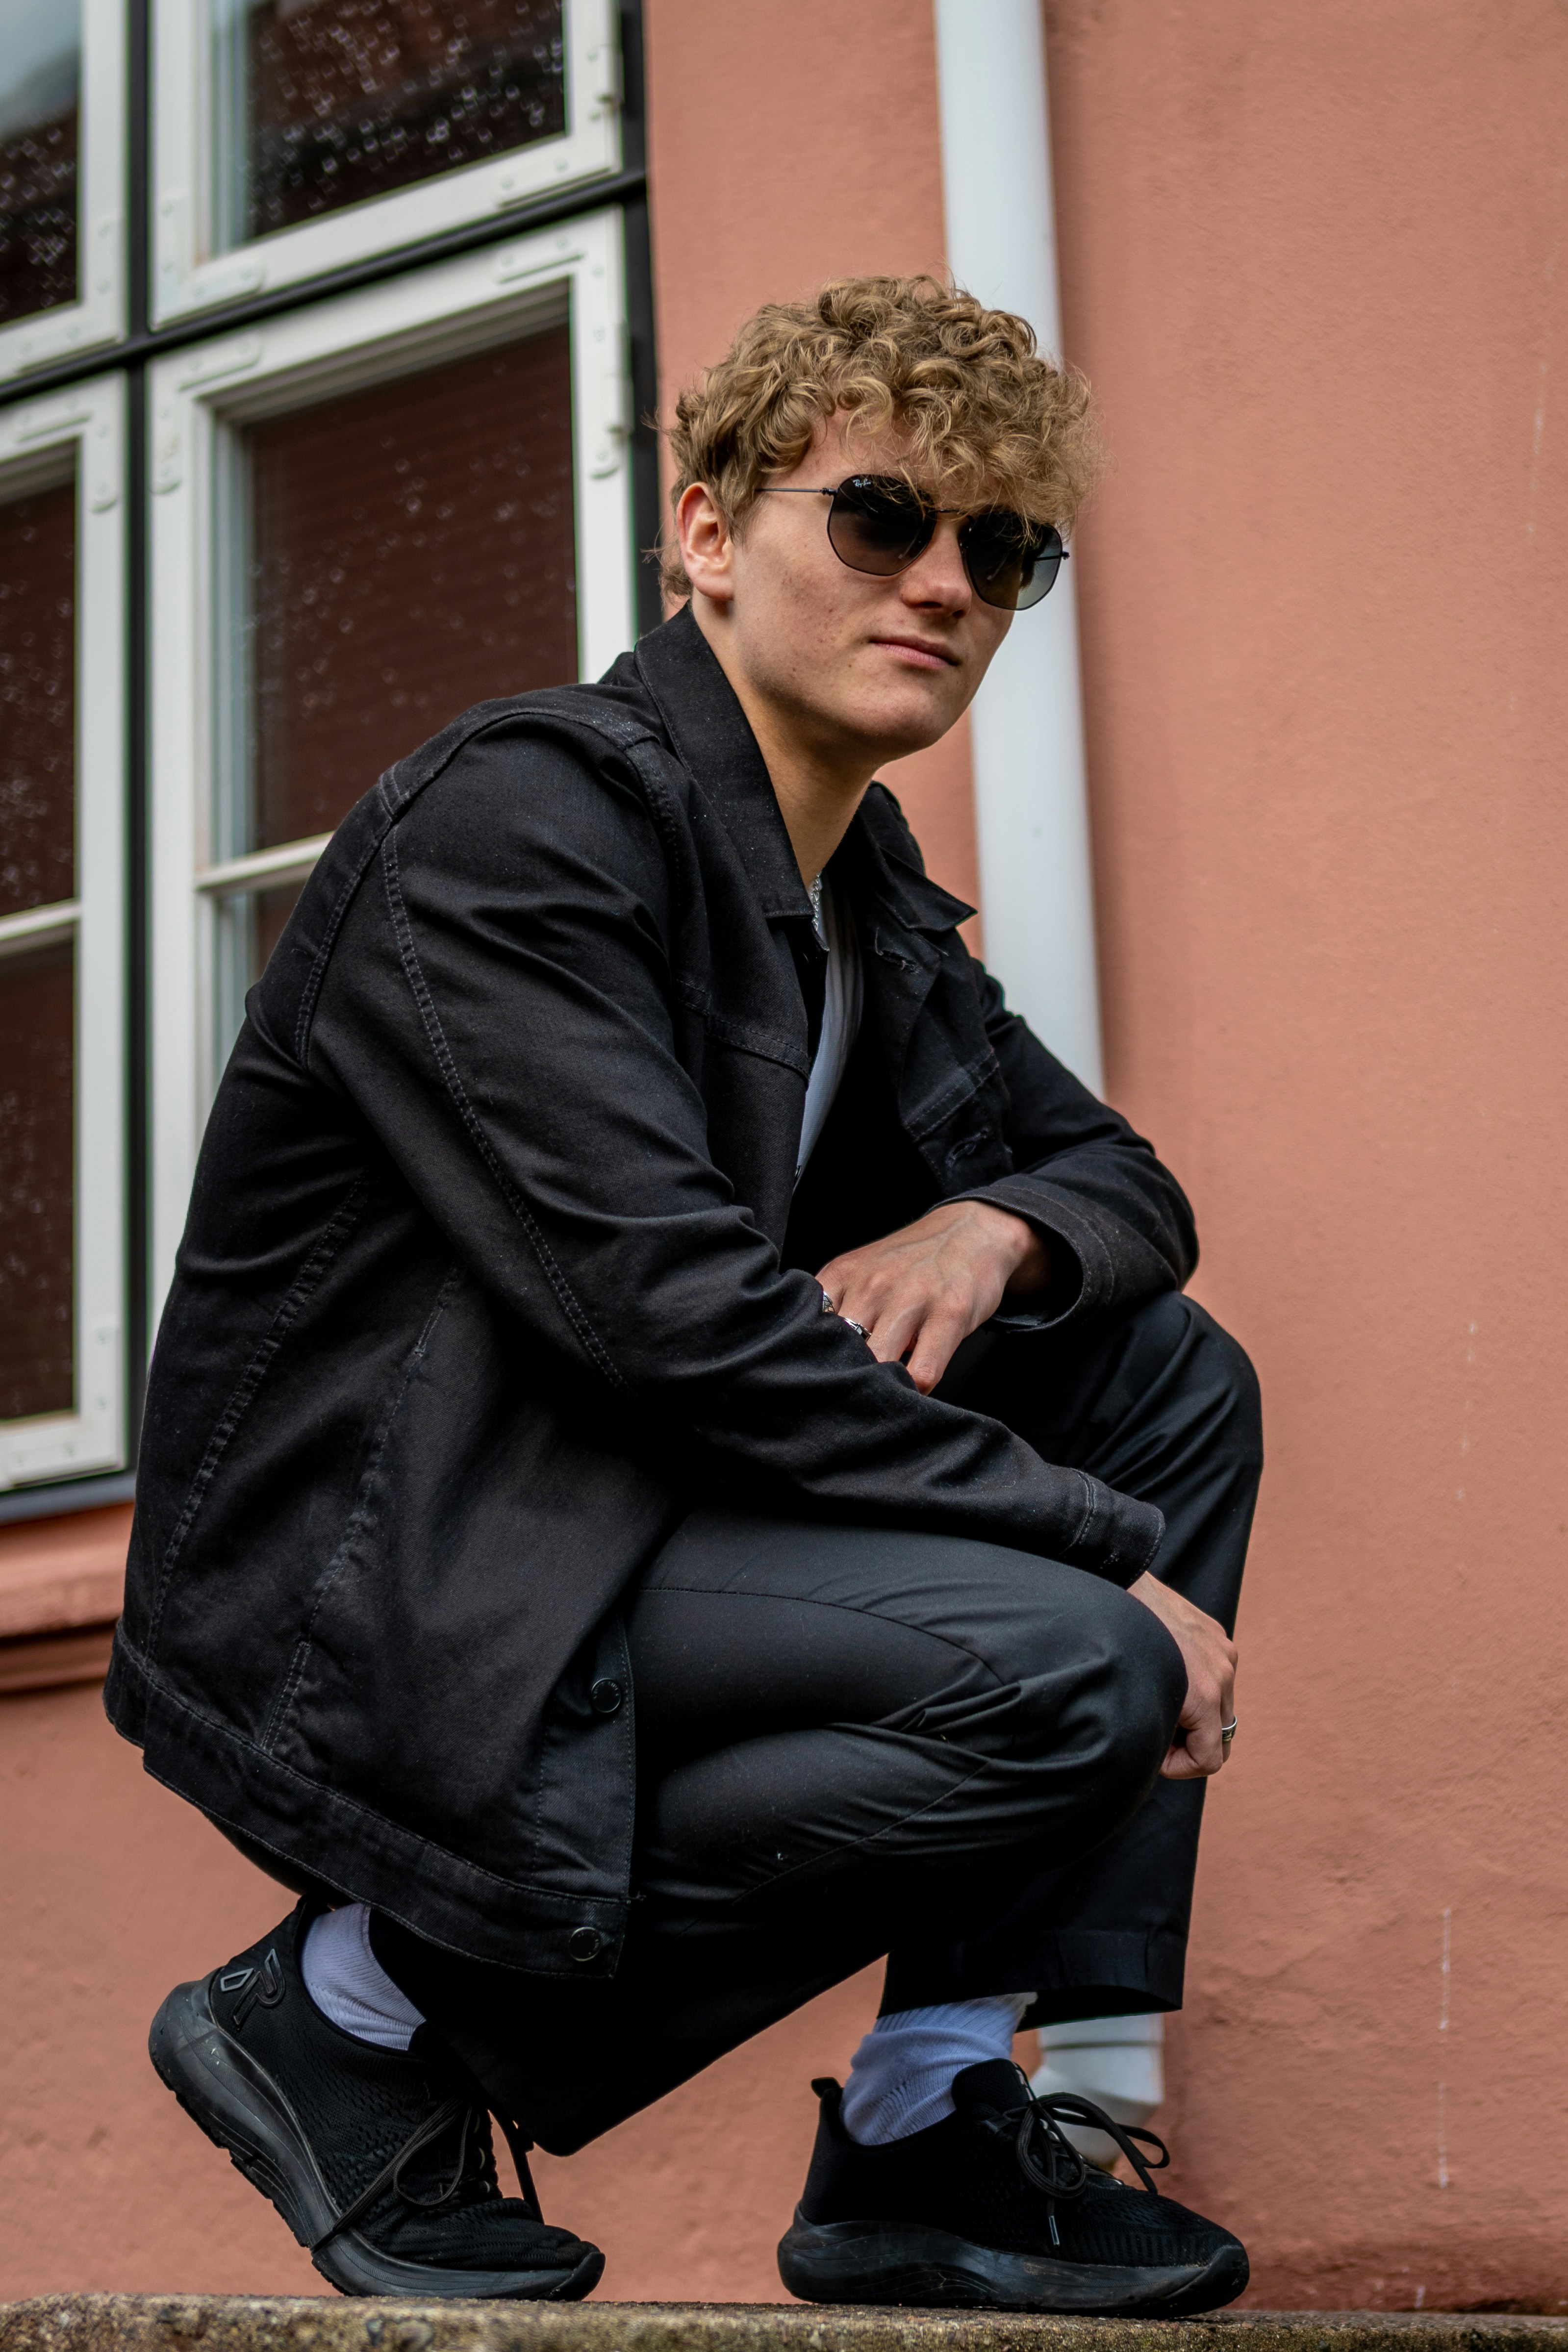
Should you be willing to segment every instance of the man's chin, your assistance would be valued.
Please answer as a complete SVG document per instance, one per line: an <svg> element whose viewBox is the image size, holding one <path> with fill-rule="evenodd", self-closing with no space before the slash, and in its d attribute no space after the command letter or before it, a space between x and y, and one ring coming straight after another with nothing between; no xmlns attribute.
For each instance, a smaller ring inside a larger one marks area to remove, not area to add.
<svg viewBox="0 0 1568 2352"><path fill-rule="evenodd" d="M950 714L944 712L940 715L926 714L925 723L889 727L879 736L881 746L878 765L901 759L930 749L950 732L961 712Z"/></svg>
<svg viewBox="0 0 1568 2352"><path fill-rule="evenodd" d="M869 688L858 699L850 720L856 730L875 742L879 764L931 748L951 730L967 706L968 698L955 698L952 677L931 674L910 677L908 688L895 693Z"/></svg>

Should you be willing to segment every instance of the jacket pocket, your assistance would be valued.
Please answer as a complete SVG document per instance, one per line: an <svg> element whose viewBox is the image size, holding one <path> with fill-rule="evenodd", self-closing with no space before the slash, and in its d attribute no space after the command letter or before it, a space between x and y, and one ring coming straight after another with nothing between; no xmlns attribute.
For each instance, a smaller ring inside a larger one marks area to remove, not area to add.
<svg viewBox="0 0 1568 2352"><path fill-rule="evenodd" d="M374 1520L384 1455L411 1384L427 1355L438 1328L463 1277L461 1269L455 1265L446 1275L417 1339L405 1359L372 1438L357 1495L343 1534L315 1590L310 1612L298 1638L285 1678L270 1711L260 1745L275 1753L279 1734L309 1663L316 1628L339 1580L363 1554Z"/></svg>
<svg viewBox="0 0 1568 2352"><path fill-rule="evenodd" d="M146 1655L155 1660L164 1604L179 1559L221 1465L291 1330L352 1234L370 1193L369 1179L362 1174L355 1181L308 1254L262 1338L251 1352L216 1423L160 1561L147 1635Z"/></svg>

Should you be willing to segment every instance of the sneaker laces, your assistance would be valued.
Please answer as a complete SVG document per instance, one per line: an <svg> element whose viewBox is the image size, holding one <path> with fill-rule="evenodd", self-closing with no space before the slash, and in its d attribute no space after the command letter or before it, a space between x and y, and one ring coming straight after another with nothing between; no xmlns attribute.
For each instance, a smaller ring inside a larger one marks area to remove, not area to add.
<svg viewBox="0 0 1568 2352"><path fill-rule="evenodd" d="M500 2187L493 2151L482 2128L488 2111L485 2105L453 2096L437 2107L311 2246L312 2253L337 2233L358 2223L390 2189L408 2207L431 2213L453 2205L466 2187L473 2185L499 2195ZM458 2126L456 2159L448 2176L438 2179L435 2194L422 2195L404 2183L404 2169L414 2158L438 2143L455 2125ZM526 2155L529 2143L504 2115L500 2118L518 2169L524 2207L535 2221L542 2220Z"/></svg>
<svg viewBox="0 0 1568 2352"><path fill-rule="evenodd" d="M1122 2125L1094 2102L1078 2094L1036 2095L1029 2086L1027 2077L1019 2070L1025 2094L1014 2142L1014 2154L1024 2178L1047 2196L1049 2231L1053 2245L1061 2244L1056 2216L1056 2200L1075 2199L1084 2192L1093 2173L1099 2171L1068 2137L1063 2125L1073 2124L1099 2130L1110 2137L1136 2170L1143 2189L1152 2197L1159 2196L1150 2173L1169 2166L1170 2153L1161 2137L1145 2128ZM1142 2141L1158 2153L1152 2163L1139 2151L1137 2141Z"/></svg>

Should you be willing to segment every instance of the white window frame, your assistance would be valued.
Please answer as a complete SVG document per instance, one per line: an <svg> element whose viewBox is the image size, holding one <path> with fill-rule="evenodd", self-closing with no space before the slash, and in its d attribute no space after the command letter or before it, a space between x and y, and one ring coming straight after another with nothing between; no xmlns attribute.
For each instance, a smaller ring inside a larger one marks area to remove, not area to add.
<svg viewBox="0 0 1568 2352"><path fill-rule="evenodd" d="M563 0L566 131L221 252L215 250L211 50L207 0L156 0L153 65L154 111L153 310L158 325L255 297L447 232L620 168L619 51L614 0Z"/></svg>
<svg viewBox="0 0 1568 2352"><path fill-rule="evenodd" d="M77 196L79 299L75 302L27 315L0 327L0 385L123 338L125 331L125 162L126 10L123 0L82 0L82 35Z"/></svg>
<svg viewBox="0 0 1568 2352"><path fill-rule="evenodd" d="M125 1122L124 383L116 373L64 394L0 412L0 499L20 498L75 476L77 490L75 770L77 898L0 919L0 959L67 939L75 939L75 1411L0 1423L0 1488L122 1466L126 1458L123 1396Z"/></svg>
<svg viewBox="0 0 1568 2352"><path fill-rule="evenodd" d="M571 320L579 676L595 678L636 639L636 552L629 442L633 418L623 260L623 215L608 207L518 240L316 306L163 359L150 372L152 608L152 935L151 1296L153 1324L167 1291L214 1081L215 907L228 893L300 879L309 872L327 836L216 863L220 585L217 532L235 431L256 419L510 341L557 316Z"/></svg>

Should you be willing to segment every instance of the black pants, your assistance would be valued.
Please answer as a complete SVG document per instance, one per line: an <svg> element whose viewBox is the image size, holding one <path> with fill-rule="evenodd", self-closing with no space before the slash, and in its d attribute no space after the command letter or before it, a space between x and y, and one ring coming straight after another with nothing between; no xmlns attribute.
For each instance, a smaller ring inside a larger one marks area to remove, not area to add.
<svg viewBox="0 0 1568 2352"><path fill-rule="evenodd" d="M829 1527L701 1508L679 1528L646 1572L628 1618L639 1766L636 1901L617 1976L588 1984L531 1977L453 1958L378 1916L372 1932L382 1962L530 2137L562 2154L582 2145L878 1955L889 1954L884 2008L1036 1989L1039 2021L1178 2006L1203 1787L1156 1779L1185 1690L1178 1650L1150 1611L1100 1579L1020 1552L944 1537ZM1171 1295L1092 1337L979 1333L956 1358L942 1392L1005 1421L1045 1454L1160 1504L1169 1526L1157 1572L1232 1624L1261 1457L1256 1384L1242 1351L1191 1301Z"/></svg>

